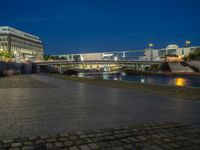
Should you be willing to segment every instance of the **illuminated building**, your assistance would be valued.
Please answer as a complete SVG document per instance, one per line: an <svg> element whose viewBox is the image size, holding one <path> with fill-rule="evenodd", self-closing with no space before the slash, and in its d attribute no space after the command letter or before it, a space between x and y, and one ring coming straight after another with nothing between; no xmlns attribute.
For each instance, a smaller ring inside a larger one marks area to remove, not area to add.
<svg viewBox="0 0 200 150"><path fill-rule="evenodd" d="M145 52L145 56L144 60L149 61L182 61L184 56L188 56L191 53L197 48L199 47L180 47L174 44L170 44L172 45L168 45L166 48L160 49L146 49Z"/></svg>
<svg viewBox="0 0 200 150"><path fill-rule="evenodd" d="M0 26L0 51L6 51L10 52L13 57L13 61L20 62L24 62L29 61L33 62L35 61L39 61L43 60L43 44L39 37L26 33L22 31L17 30L17 29L6 26L2 26L1 28Z"/></svg>
<svg viewBox="0 0 200 150"><path fill-rule="evenodd" d="M82 61L101 60L111 60L115 61L119 60L127 60L146 61L180 61L184 58L183 57L188 55L192 52L199 47L182 47L182 48L176 45L172 44L173 45L169 45L165 48L159 49L152 49L150 46L148 49L142 50L137 50L117 51L110 52L94 53L88 53L76 54L56 55L51 55L54 57L60 58L71 61Z"/></svg>

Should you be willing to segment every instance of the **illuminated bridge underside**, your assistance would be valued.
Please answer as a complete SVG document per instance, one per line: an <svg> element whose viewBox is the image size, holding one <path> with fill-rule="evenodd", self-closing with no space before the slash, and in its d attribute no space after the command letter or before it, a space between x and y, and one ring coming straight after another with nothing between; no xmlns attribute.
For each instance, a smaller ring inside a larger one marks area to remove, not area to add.
<svg viewBox="0 0 200 150"><path fill-rule="evenodd" d="M144 70L145 67L151 65L158 65L162 63L163 62L155 61L114 61L110 60L94 61L72 61L60 60L60 61L42 62L41 62L37 64L41 67L44 66L49 67L55 71L62 73L68 70L75 70L79 72L81 72L84 70L89 70L104 71L108 72L113 71L119 71L120 68L125 67L133 67L137 70Z"/></svg>
<svg viewBox="0 0 200 150"><path fill-rule="evenodd" d="M107 60L102 60L86 61L69 61L63 60L59 60L57 61L49 61L39 62L36 64L41 65L66 65L64 64L68 65L83 64L119 64L124 65L139 64L160 64L163 62L161 61L125 61L127 60L122 61L118 60L119 61Z"/></svg>

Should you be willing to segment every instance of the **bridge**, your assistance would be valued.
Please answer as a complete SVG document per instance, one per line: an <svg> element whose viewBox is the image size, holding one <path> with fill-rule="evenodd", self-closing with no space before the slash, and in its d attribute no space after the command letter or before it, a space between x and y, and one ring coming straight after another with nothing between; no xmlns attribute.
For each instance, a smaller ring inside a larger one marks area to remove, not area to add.
<svg viewBox="0 0 200 150"><path fill-rule="evenodd" d="M149 67L151 65L159 65L164 62L163 61L162 56L166 53L164 49L157 49L155 50L151 49L148 49L144 50L137 50L108 52L91 53L75 54L58 55L54 55L51 57L55 60L52 60L39 62L35 63L40 66L51 66L55 67L60 70L72 69L74 70L78 69L83 70L92 70L109 71L116 70L123 67L130 67L138 69L138 70L145 69L145 67Z"/></svg>
<svg viewBox="0 0 200 150"><path fill-rule="evenodd" d="M76 61L60 60L54 60L50 61L46 61L34 62L38 65L66 65L81 64L115 64L126 65L130 64L128 65L135 64L160 64L164 62L162 61L147 61L131 60L94 60L80 61Z"/></svg>
<svg viewBox="0 0 200 150"><path fill-rule="evenodd" d="M55 60L53 61L49 61L37 62L36 64L45 70L47 70L51 72L58 72L61 74L66 71L69 70L74 70L78 72L81 72L85 70L108 71L118 70L123 67L129 67L134 68L137 70L142 70L146 67L152 65L159 65L164 62L158 61L145 61L121 60L99 60L77 61L59 60Z"/></svg>

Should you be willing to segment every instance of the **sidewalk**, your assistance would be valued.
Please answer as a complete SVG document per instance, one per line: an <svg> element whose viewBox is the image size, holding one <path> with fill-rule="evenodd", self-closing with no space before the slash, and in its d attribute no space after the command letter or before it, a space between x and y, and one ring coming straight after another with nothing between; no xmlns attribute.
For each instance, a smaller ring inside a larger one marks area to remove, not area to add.
<svg viewBox="0 0 200 150"><path fill-rule="evenodd" d="M129 126L122 127L116 128L111 128L81 132L67 133L60 134L56 135L34 137L20 138L12 140L6 140L0 141L0 149L21 150L19 149L26 150L93 150L97 149L108 150L141 150L139 149L148 150L184 150L200 150L200 127L192 127L192 126L179 123L172 123L155 123L137 124L133 124Z"/></svg>

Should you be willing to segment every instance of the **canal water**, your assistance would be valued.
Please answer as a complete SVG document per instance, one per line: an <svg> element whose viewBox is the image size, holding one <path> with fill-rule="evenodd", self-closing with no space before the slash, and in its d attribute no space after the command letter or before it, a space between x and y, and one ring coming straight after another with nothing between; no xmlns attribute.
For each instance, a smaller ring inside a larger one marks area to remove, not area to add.
<svg viewBox="0 0 200 150"><path fill-rule="evenodd" d="M79 73L78 77L91 78L99 78L107 80L119 80L132 81L141 83L156 84L162 84L178 86L186 86L199 87L200 89L200 76L174 76L156 75L127 75L124 73L108 73L104 72L106 73Z"/></svg>

